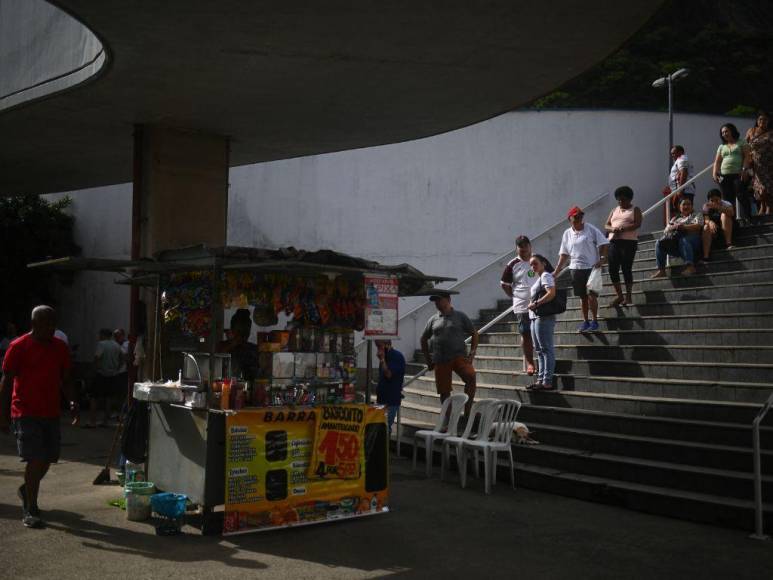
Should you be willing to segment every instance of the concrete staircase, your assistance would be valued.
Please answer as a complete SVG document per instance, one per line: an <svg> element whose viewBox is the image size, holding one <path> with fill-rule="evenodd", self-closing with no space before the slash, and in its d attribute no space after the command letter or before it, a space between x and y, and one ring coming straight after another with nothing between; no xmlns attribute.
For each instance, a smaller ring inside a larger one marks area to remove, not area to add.
<svg viewBox="0 0 773 580"><path fill-rule="evenodd" d="M600 299L600 333L581 335L575 331L580 321L579 300L570 295L568 309L556 325L557 381L561 391L532 393L524 389L534 379L523 373L518 334L509 319L482 335L475 366L478 372L478 398L514 398L524 403L519 418L530 426L541 445L514 447L519 485L669 516L752 530L753 526L753 472L751 423L763 402L773 393L773 222L761 221L738 232L736 250L714 252L712 262L688 279L677 275L682 266L674 265L671 279L647 280L655 269L653 235L641 237L635 268L634 307L608 308L612 290L605 273L605 292ZM405 441L411 443L411 429L423 428L435 421L440 406L431 373L407 386L402 411ZM766 527L773 525L773 428L763 426L763 496L766 500ZM501 300L495 309L480 311L480 326L508 307L509 301Z"/></svg>

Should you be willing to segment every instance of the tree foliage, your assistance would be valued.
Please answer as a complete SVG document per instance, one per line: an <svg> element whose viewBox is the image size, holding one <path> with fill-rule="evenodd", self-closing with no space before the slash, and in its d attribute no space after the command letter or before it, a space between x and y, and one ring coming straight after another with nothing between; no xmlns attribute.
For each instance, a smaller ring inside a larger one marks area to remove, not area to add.
<svg viewBox="0 0 773 580"><path fill-rule="evenodd" d="M72 202L69 196L51 203L36 195L11 197L0 197L0 271L3 277L0 286L0 321L14 321L26 328L31 308L40 303L51 303L53 276L50 272L27 269L28 263L56 257L80 254L80 248L75 244L73 232L74 218L66 211Z"/></svg>
<svg viewBox="0 0 773 580"><path fill-rule="evenodd" d="M675 105L678 110L703 113L748 115L760 108L773 108L773 87L770 64L773 59L773 3L768 0L693 0L689 2L667 0L653 18L622 47L595 67L551 93L533 102L529 108L603 108L663 110L667 107L666 90L651 87L654 80L682 67L690 69L690 75L675 84Z"/></svg>

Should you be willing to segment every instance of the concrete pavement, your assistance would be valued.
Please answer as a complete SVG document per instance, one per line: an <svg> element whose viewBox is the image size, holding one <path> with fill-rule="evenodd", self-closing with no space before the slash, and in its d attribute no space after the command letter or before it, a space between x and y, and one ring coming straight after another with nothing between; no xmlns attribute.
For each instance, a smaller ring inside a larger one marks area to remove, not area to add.
<svg viewBox="0 0 773 580"><path fill-rule="evenodd" d="M471 488L462 491L455 481L443 483L411 472L405 459L393 460L392 513L369 518L230 538L202 537L192 527L179 537L157 537L151 524L127 522L124 512L107 504L120 495L120 487L91 485L110 440L111 432L65 428L63 432L63 459L42 483L41 508L49 526L43 530L27 530L21 524L21 508L15 494L22 472L12 437L0 437L0 570L5 578L240 578L244 577L299 578L515 578L765 578L773 567L773 543L752 541L742 532L699 525L526 490L513 491L501 482L490 497L484 496L480 482L473 480Z"/></svg>

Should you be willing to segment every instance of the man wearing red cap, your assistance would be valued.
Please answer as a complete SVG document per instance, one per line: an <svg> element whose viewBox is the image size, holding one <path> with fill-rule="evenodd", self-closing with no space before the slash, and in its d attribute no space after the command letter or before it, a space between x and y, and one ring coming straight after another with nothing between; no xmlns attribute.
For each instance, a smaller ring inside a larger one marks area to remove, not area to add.
<svg viewBox="0 0 773 580"><path fill-rule="evenodd" d="M584 224L583 220L584 214L580 207L574 206L569 211L567 215L571 225L563 234L559 255L559 259L554 274L556 280L568 262L571 275L574 295L580 297L582 313L584 320L578 329L580 333L597 331L599 327L597 320L598 308L597 297L587 291L586 286L592 270L601 267L606 258L607 247L609 243L604 234L597 228L591 224ZM589 321L589 313L593 319Z"/></svg>

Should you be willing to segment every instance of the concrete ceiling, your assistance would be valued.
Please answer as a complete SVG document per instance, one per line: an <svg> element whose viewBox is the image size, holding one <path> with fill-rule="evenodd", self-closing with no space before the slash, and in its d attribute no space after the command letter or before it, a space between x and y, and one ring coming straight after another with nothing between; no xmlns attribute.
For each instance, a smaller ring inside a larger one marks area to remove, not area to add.
<svg viewBox="0 0 773 580"><path fill-rule="evenodd" d="M94 78L74 88L0 112L0 194L55 192L132 181L132 125L155 124L229 136L232 140L231 165L238 165L391 143L419 138L459 128L506 112L552 90L604 58L646 22L661 3L653 0L542 1L489 0L481 3L462 0L329 1L323 2L276 0L176 0L129 2L122 0L62 0L55 3L85 24L100 38L108 56L106 67Z"/></svg>

